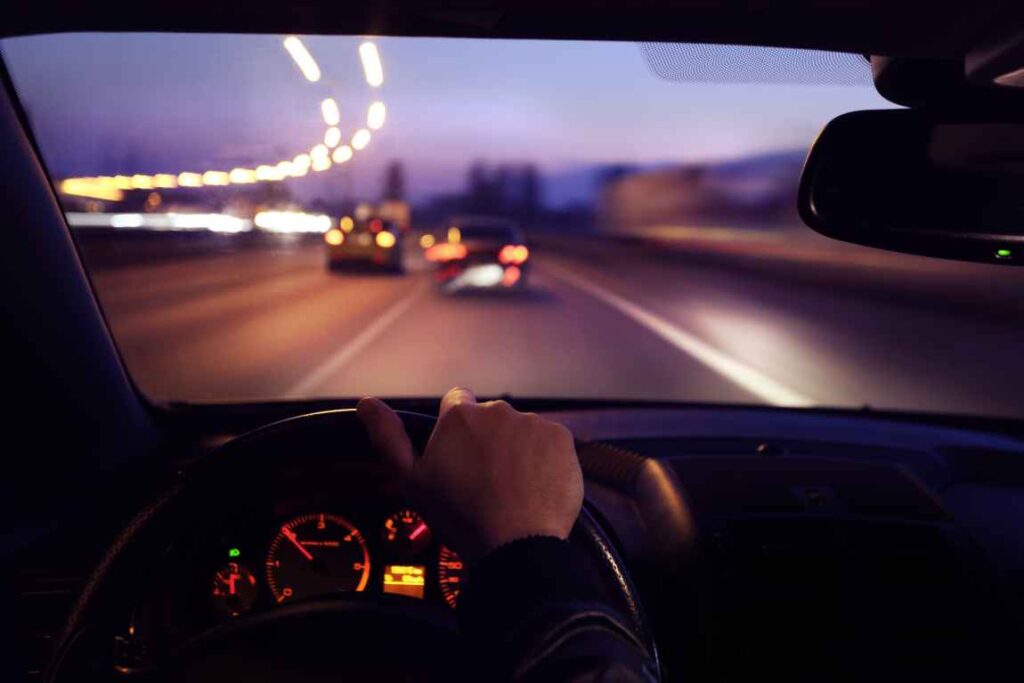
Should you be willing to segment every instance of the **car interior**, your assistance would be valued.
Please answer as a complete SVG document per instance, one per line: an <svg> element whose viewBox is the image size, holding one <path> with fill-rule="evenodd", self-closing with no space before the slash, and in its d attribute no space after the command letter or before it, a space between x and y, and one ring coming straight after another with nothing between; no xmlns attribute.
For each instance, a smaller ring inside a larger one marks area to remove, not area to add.
<svg viewBox="0 0 1024 683"><path fill-rule="evenodd" d="M5 41L75 33L360 36L663 44L687 43L833 51L867 61L874 90L893 107L824 119L790 203L811 231L835 240L996 273L1014 273L1024 242L1020 197L1024 170L1024 10L1020 3L822 2L469 2L261 3L87 4L41 0L1 8L0 174L3 178L2 333L7 349L3 561L11 607L5 680L462 680L466 677L455 613L465 564L388 476L354 411L359 395L286 394L241 399L156 395L140 377L83 242L69 220ZM669 681L814 680L1020 680L1019 648L1024 632L1024 423L1020 393L1008 412L821 405L605 396L530 395L501 388L480 393L563 424L572 431L585 480L585 504L569 541L583 550L592 573ZM380 394L401 416L418 449L431 434L440 396L402 387L400 377ZM1007 385L1020 385L1018 347L997 358L965 345L962 357L1004 371ZM545 284L544 253L567 248L555 238L538 239L524 226L530 250L530 286ZM725 374L743 374L697 340L677 334L672 342ZM432 244L447 226L418 229L414 211L407 253ZM1017 304L982 284L964 295L993 297L1020 329ZM323 239L318 235L310 271L337 284L345 274L325 273ZM606 303L640 324L651 320L618 295L605 294ZM444 306L512 306L517 300L481 296ZM328 568L312 575L296 558L312 550ZM895 381L910 367L874 349ZM611 344L610 332L580 328L593 347ZM923 332L908 353L948 344ZM411 359L431 350L410 339L396 354ZM184 350L178 362L217 374ZM360 274L385 288L399 277ZM507 368L530 377L531 364Z"/></svg>

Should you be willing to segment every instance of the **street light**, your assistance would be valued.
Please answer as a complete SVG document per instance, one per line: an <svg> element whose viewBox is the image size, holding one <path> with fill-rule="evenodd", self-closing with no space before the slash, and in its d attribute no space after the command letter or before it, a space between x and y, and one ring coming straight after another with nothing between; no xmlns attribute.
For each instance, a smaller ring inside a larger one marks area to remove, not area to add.
<svg viewBox="0 0 1024 683"><path fill-rule="evenodd" d="M359 48L359 52L363 67L366 80L371 87L380 87L383 83L383 70L378 50L375 44L371 42L363 42Z"/></svg>
<svg viewBox="0 0 1024 683"><path fill-rule="evenodd" d="M369 131L365 129L360 129L352 136L351 145L355 150L362 150L370 143L371 135Z"/></svg>
<svg viewBox="0 0 1024 683"><path fill-rule="evenodd" d="M377 130L381 128L384 124L386 115L386 110L383 102L378 101L371 104L367 113L367 125L370 129Z"/></svg>
<svg viewBox="0 0 1024 683"><path fill-rule="evenodd" d="M316 82L320 80L321 76L321 72L317 64L300 39L294 36L290 36L284 39L284 46L291 56L303 74L305 78L311 82Z"/></svg>

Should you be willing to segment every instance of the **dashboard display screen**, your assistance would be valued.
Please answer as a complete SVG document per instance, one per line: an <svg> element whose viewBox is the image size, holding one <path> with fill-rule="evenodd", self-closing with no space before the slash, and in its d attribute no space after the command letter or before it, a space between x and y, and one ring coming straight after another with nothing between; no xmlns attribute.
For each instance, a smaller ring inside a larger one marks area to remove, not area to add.
<svg viewBox="0 0 1024 683"><path fill-rule="evenodd" d="M425 567L421 565L384 565L382 589L384 593L395 594L419 599L423 599L425 586Z"/></svg>

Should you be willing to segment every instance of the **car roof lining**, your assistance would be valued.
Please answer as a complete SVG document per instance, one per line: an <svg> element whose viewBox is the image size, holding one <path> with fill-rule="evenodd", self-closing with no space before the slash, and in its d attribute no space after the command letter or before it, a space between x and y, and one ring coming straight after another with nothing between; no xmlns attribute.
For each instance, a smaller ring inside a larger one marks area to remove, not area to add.
<svg viewBox="0 0 1024 683"><path fill-rule="evenodd" d="M101 4L51 0L9 4L0 11L0 36L83 31L123 31L348 34L497 38L578 39L754 45L935 58L961 56L986 36L1023 14L1019 2L1004 0L972 3L896 2L892 0L833 0L811 3L789 0L766 3L737 0L716 3L708 0L651 0L632 2L605 0L566 0L555 4L533 0L453 0L426 2L407 0L374 0L358 6L322 0L276 4L271 9L260 3L239 3L222 0L179 0L170 11L165 3L128 3L118 0Z"/></svg>

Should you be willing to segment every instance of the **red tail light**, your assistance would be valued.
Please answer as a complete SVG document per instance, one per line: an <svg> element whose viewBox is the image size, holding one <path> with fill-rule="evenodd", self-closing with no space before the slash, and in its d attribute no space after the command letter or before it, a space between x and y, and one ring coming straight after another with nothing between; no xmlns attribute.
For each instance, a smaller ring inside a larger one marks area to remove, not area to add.
<svg viewBox="0 0 1024 683"><path fill-rule="evenodd" d="M465 245L445 242L443 243L438 243L426 250L425 256L428 261L435 262L445 262L463 259L467 256L467 250Z"/></svg>
<svg viewBox="0 0 1024 683"><path fill-rule="evenodd" d="M512 287L521 279L521 271L517 266L511 265L504 269L502 284L506 287Z"/></svg>
<svg viewBox="0 0 1024 683"><path fill-rule="evenodd" d="M504 265L519 265L525 262L529 257L529 249L524 245L505 245L500 251L498 257L499 262Z"/></svg>

